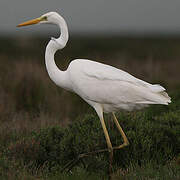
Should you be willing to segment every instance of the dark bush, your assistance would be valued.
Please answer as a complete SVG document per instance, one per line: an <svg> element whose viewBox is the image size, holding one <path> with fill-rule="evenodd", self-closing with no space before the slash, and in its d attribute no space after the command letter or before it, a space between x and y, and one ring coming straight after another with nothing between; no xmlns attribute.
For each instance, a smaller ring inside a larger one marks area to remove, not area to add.
<svg viewBox="0 0 180 180"><path fill-rule="evenodd" d="M46 162L50 169L54 166L58 165L58 166L62 167L70 161L78 157L80 154L106 148L106 143L102 129L97 114L93 115L86 115L83 119L79 119L64 129L60 127L54 127L43 129L37 132L33 132L31 136L24 139L13 144L8 148L8 152L11 157L22 158L26 163L31 161L38 166L42 166ZM148 112L126 113L122 113L117 116L119 121L122 125L130 142L129 146L123 149L114 151L114 166L123 167L127 168L131 164L137 163L141 166L146 162L155 162L159 164L163 164L177 156L180 151L179 147L180 141L180 110L175 110L177 111L167 113L165 112L158 116L154 117L146 116ZM105 153L85 158L86 168L91 171L100 170L106 168L108 160L108 153ZM122 143L122 139L119 133L115 127L108 127L113 145L118 145Z"/></svg>

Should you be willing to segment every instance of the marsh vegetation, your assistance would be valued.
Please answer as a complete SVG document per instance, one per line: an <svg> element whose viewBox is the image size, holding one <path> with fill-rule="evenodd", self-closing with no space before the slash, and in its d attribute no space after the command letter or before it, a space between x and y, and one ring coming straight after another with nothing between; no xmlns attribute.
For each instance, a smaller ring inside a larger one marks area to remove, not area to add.
<svg viewBox="0 0 180 180"><path fill-rule="evenodd" d="M70 173L66 172L62 173L60 171L65 164L75 158L82 153L88 152L106 147L106 143L99 120L93 109L84 102L76 95L66 91L56 86L49 78L44 65L44 54L45 48L48 38L1 38L0 57L0 174L0 179L94 179L106 179L108 166L108 154L105 153L86 158L75 166ZM66 69L71 60L78 58L85 58L90 59L111 65L124 70L139 78L154 84L160 84L164 86L172 98L172 103L168 106L154 105L141 111L133 112L121 112L117 113L118 120L124 129L130 142L130 146L119 151L115 151L113 165L114 170L113 179L180 179L180 69L180 38L176 37L172 38L132 38L110 37L72 37L66 48L56 54L56 62L61 69ZM121 137L112 122L110 114L105 117L113 144L120 144L122 141Z"/></svg>

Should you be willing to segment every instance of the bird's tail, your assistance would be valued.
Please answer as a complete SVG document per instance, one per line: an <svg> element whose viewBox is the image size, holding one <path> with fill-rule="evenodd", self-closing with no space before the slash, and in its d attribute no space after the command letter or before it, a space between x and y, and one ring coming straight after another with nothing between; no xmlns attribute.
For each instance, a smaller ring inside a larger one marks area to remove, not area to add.
<svg viewBox="0 0 180 180"><path fill-rule="evenodd" d="M167 104L171 103L171 99L165 91L166 91L166 89L158 84L154 84L156 85L151 85L151 88L150 88L152 92L160 96L159 97L158 99L162 102L162 104L169 105Z"/></svg>

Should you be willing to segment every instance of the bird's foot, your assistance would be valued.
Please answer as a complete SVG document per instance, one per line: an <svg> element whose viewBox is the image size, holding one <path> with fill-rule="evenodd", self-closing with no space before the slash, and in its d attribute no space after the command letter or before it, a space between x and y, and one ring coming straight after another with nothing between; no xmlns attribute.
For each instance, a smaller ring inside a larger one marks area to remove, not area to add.
<svg viewBox="0 0 180 180"><path fill-rule="evenodd" d="M113 150L116 150L120 149L129 145L129 142L124 142L124 143L118 146L114 147L113 146Z"/></svg>

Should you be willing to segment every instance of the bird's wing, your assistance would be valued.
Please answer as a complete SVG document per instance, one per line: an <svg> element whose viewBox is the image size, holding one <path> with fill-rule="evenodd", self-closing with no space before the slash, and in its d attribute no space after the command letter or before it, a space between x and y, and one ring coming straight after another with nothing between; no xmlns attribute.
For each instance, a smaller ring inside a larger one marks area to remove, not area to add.
<svg viewBox="0 0 180 180"><path fill-rule="evenodd" d="M94 63L94 66L86 66L86 68L84 68L84 74L85 74L90 77L98 79L104 81L102 80L115 81L121 81L128 82L135 85L144 87L149 88L151 88L151 91L156 92L164 91L166 89L161 86L157 84L155 85L153 85L137 78L133 76L127 72L124 71L111 66L99 63L96 63L96 66Z"/></svg>
<svg viewBox="0 0 180 180"><path fill-rule="evenodd" d="M72 64L71 72L71 76L74 89L75 92L85 99L101 103L117 103L120 101L126 103L137 103L148 102L154 98L149 97L151 93L156 93L161 92L165 90L162 86L158 85L153 85L139 79L138 79L126 72L118 69L111 66L91 61L87 60L75 60Z"/></svg>

